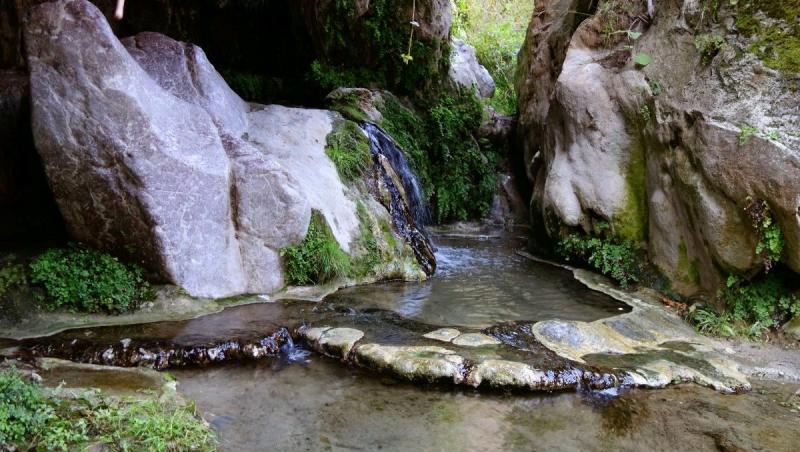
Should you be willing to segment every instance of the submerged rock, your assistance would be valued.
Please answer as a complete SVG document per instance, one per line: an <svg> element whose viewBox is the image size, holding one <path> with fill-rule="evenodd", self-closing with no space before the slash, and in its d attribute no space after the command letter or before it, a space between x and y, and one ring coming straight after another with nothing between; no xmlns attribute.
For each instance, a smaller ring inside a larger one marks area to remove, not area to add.
<svg viewBox="0 0 800 452"><path fill-rule="evenodd" d="M462 334L452 340L452 344L464 347L476 347L496 345L501 344L501 341L481 333L468 333L466 334Z"/></svg>
<svg viewBox="0 0 800 452"><path fill-rule="evenodd" d="M300 336L305 338L312 349L331 357L347 360L351 352L355 345L364 335L362 331L350 328L333 328L326 327L320 328L301 329L299 332Z"/></svg>
<svg viewBox="0 0 800 452"><path fill-rule="evenodd" d="M437 340L445 342L450 342L461 334L458 330L451 328L442 328L423 335L423 337L430 339Z"/></svg>
<svg viewBox="0 0 800 452"><path fill-rule="evenodd" d="M404 379L429 382L446 381L458 384L464 382L464 358L458 355L453 351L441 347L429 346L388 346L376 344L367 344L356 349L355 362L360 365L374 370L387 372Z"/></svg>
<svg viewBox="0 0 800 452"><path fill-rule="evenodd" d="M533 390L554 390L575 389L580 385L582 374L575 369L568 369L561 371L541 370L524 363L502 360L487 360L482 362L470 371L466 383L478 388L482 383L497 388L523 388Z"/></svg>

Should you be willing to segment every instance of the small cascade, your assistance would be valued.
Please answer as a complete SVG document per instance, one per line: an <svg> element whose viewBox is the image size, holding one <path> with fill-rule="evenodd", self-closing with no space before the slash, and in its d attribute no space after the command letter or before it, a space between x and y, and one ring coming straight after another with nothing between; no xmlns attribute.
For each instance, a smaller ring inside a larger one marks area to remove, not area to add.
<svg viewBox="0 0 800 452"><path fill-rule="evenodd" d="M429 213L423 199L419 183L409 165L404 152L389 135L373 123L365 122L360 125L368 136L376 170L382 176L382 180L391 197L389 205L384 206L389 210L392 217L395 229L411 246L421 269L429 276L435 272L436 264L433 245L424 228L430 221Z"/></svg>
<svg viewBox="0 0 800 452"><path fill-rule="evenodd" d="M430 215L427 207L424 202L420 185L409 165L404 152L389 135L373 123L366 122L361 124L362 129L368 134L370 142L370 149L373 155L378 154L384 156L389 162L392 168L402 182L403 189L405 193L405 200L418 229L424 232L424 227L430 223Z"/></svg>
<svg viewBox="0 0 800 452"><path fill-rule="evenodd" d="M17 345L26 353L34 357L48 357L64 359L80 363L126 367L143 367L159 370L177 367L202 366L217 362L240 360L254 360L287 354L287 359L294 361L306 360L310 352L295 347L288 329L281 327L278 331L260 338L248 339L234 339L195 345L177 344L166 341L141 341L126 339L110 343L76 339L63 341L43 340L24 340Z"/></svg>

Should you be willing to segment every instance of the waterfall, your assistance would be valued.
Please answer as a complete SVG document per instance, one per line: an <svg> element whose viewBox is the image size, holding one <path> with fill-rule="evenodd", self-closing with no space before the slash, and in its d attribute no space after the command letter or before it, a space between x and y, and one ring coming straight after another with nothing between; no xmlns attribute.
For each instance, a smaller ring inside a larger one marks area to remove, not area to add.
<svg viewBox="0 0 800 452"><path fill-rule="evenodd" d="M411 245L420 267L428 275L432 275L436 267L433 245L424 228L429 222L429 213L424 201L419 183L409 165L404 152L394 141L394 140L375 124L364 122L361 127L369 137L370 147L376 169L382 177L384 183L391 196L391 202L385 206L389 211L392 217L395 229Z"/></svg>
<svg viewBox="0 0 800 452"><path fill-rule="evenodd" d="M390 164L401 180L406 196L406 202L417 227L421 230L430 223L430 217L428 209L424 202L420 185L409 165L404 152L389 135L373 123L366 122L361 124L362 129L369 135L371 153L382 155L387 158Z"/></svg>

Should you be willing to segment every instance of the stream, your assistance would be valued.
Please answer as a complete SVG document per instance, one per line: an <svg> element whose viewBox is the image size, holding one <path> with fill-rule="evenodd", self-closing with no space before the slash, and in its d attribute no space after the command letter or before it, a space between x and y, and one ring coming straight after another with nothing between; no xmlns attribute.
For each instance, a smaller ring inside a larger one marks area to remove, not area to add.
<svg viewBox="0 0 800 452"><path fill-rule="evenodd" d="M725 395L691 384L659 390L610 388L603 390L581 389L571 392L513 392L440 384L411 383L308 351L289 332L303 324L359 328L366 342L385 344L432 345L421 335L442 326L456 327L463 332L485 332L495 337L513 337L501 345L459 351L466 359L508 359L527 362L545 369L574 366L533 341L525 342L522 324L553 319L591 321L629 312L630 307L602 293L591 291L564 269L532 261L514 254L525 242L503 234L491 240L436 237L438 270L426 283L391 282L343 289L318 303L285 300L232 307L221 312L191 320L73 330L25 343L39 354L101 364L142 365L168 370L180 380L179 391L196 402L198 410L219 433L225 450L623 450L747 450L751 449L792 450L800 440L800 429L772 427L797 425L799 415L776 403L792 394L800 385L755 381L753 390L741 395ZM151 356L164 355L150 361L129 351L145 348ZM263 351L254 360L253 347Z"/></svg>

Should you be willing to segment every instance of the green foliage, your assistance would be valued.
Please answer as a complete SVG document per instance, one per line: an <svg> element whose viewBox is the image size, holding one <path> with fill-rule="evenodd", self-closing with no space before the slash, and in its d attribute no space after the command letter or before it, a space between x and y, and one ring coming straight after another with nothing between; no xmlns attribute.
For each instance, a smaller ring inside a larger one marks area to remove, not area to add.
<svg viewBox="0 0 800 452"><path fill-rule="evenodd" d="M748 139L752 136L759 134L759 129L755 127L751 126L747 124L743 124L740 130L739 139L738 143L740 147L743 147L746 143Z"/></svg>
<svg viewBox="0 0 800 452"><path fill-rule="evenodd" d="M20 264L8 264L1 268L0 269L0 297L10 290L25 284L27 278L24 265Z"/></svg>
<svg viewBox="0 0 800 452"><path fill-rule="evenodd" d="M100 437L104 442L112 444L123 450L184 451L189 450L212 451L217 449L216 440L212 431L197 419L193 409L186 407L164 407L158 400L150 399L140 401L133 399L126 399L121 402L106 403L94 408L93 421L100 433Z"/></svg>
<svg viewBox="0 0 800 452"><path fill-rule="evenodd" d="M758 56L766 66L780 71L788 75L800 74L800 25L797 20L800 15L800 0L786 0L782 1L766 0L741 0L738 5L738 11L736 25L741 34L754 40L747 50ZM766 22L760 18L761 13L767 17Z"/></svg>
<svg viewBox="0 0 800 452"><path fill-rule="evenodd" d="M727 337L731 337L737 335L737 330L733 323L733 319L731 314L726 312L718 312L710 306L706 304L694 304L689 309L687 320L694 325L698 331L712 336Z"/></svg>
<svg viewBox="0 0 800 452"><path fill-rule="evenodd" d="M418 116L389 98L381 111L385 119L383 126L408 154L411 165L422 185L426 199L431 207L433 219L437 223L485 216L488 212L496 184L494 168L500 156L492 152L482 153L472 135L480 126L484 107L475 96L473 90L453 97L443 93L433 102L428 102L422 105L425 111L424 117Z"/></svg>
<svg viewBox="0 0 800 452"><path fill-rule="evenodd" d="M650 64L652 58L648 55L643 53L638 53L634 55L634 61L637 66L644 67Z"/></svg>
<svg viewBox="0 0 800 452"><path fill-rule="evenodd" d="M78 244L70 244L67 248L50 249L36 259L31 265L31 282L43 285L45 291L44 306L51 310L66 308L72 312L102 312L121 313L135 309L141 301L152 298L152 294L139 266L124 264L115 257Z"/></svg>
<svg viewBox="0 0 800 452"><path fill-rule="evenodd" d="M489 71L496 84L495 96L487 102L498 112L509 115L516 113L517 101L514 80L517 63L517 55L524 42L526 32L534 7L534 1L506 0L452 0L453 22L452 33L475 47L477 60Z"/></svg>
<svg viewBox="0 0 800 452"><path fill-rule="evenodd" d="M229 70L221 72L223 77L232 90L245 100L254 102L265 103L272 103L280 99L284 89L283 81L279 78L259 74Z"/></svg>
<svg viewBox="0 0 800 452"><path fill-rule="evenodd" d="M726 39L723 36L704 34L696 37L695 40L695 46L700 51L702 63L708 63L721 51L727 47Z"/></svg>
<svg viewBox="0 0 800 452"><path fill-rule="evenodd" d="M621 287L627 287L629 283L638 282L643 268L634 250L634 246L632 242L619 243L615 237L590 237L573 234L568 237L559 241L557 252L567 260L575 258L586 263L620 283Z"/></svg>
<svg viewBox="0 0 800 452"><path fill-rule="evenodd" d="M351 182L360 178L363 173L369 166L371 162L371 157L368 139L361 131L358 125L351 121L345 121L343 126L328 135L325 151L328 156L336 166L340 178L344 181Z"/></svg>
<svg viewBox="0 0 800 452"><path fill-rule="evenodd" d="M375 85L400 93L414 94L435 91L439 87L442 75L446 74L447 58L438 58L449 53L449 42L423 39L409 39L409 25L412 30L417 27L409 23L410 4L409 0L372 0L369 5L369 13L359 17L356 16L355 2L347 0L334 0L328 4L323 26L327 60L315 62L311 69L310 80L325 89L347 86L353 87L358 86L367 87ZM354 41L361 45L353 45Z"/></svg>
<svg viewBox="0 0 800 452"><path fill-rule="evenodd" d="M640 113L645 123L649 123L649 122L651 118L651 113L649 108L647 105L643 105L640 110Z"/></svg>
<svg viewBox="0 0 800 452"><path fill-rule="evenodd" d="M778 326L780 320L787 315L795 315L800 312L800 302L791 293L780 279L774 275L769 275L753 283L748 283L731 274L726 283L726 287L719 292L717 296L725 301L727 306L732 310L733 319L757 323L766 327Z"/></svg>
<svg viewBox="0 0 800 452"><path fill-rule="evenodd" d="M146 450L169 451L198 450L203 451L216 450L216 443L212 432L189 408L164 405L156 400L116 399L80 396L69 399L59 397L60 387L53 390L23 379L14 367L0 372L0 446L17 446L23 449L48 450L82 450L88 442L101 442L119 450Z"/></svg>
<svg viewBox="0 0 800 452"><path fill-rule="evenodd" d="M0 373L0 445L15 444L21 444L29 438L41 434L46 428L48 423L53 416L53 409L41 388L23 380L14 368Z"/></svg>
<svg viewBox="0 0 800 452"><path fill-rule="evenodd" d="M348 255L340 248L323 215L314 210L311 218L306 236L301 245L287 247L281 250L280 254L284 259L286 267L286 279L289 284L300 285L325 283L336 277L350 275L352 271L352 264Z"/></svg>
<svg viewBox="0 0 800 452"><path fill-rule="evenodd" d="M745 209L753 225L759 236L759 241L755 251L757 255L762 255L764 259L766 273L770 270L775 263L779 262L785 245L785 240L780 225L774 218L768 204L763 199L754 199L747 197L749 202Z"/></svg>

